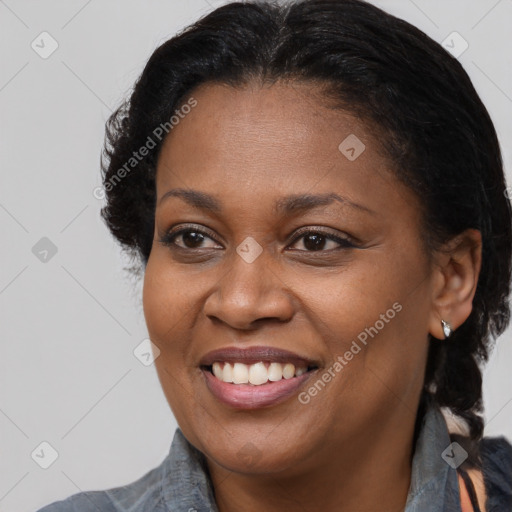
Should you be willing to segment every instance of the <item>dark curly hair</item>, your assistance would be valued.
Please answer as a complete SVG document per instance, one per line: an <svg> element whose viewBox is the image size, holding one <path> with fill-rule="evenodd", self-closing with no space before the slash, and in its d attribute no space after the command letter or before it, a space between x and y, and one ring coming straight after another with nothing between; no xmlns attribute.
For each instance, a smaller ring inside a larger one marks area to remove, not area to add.
<svg viewBox="0 0 512 512"><path fill-rule="evenodd" d="M483 437L481 363L487 361L491 343L508 326L512 238L511 206L508 198L499 143L491 118L460 63L427 35L410 24L360 0L301 0L284 4L256 0L230 3L208 14L154 50L130 96L108 119L102 165L106 202L101 214L112 234L143 269L147 263L153 240L155 205L155 171L162 143L172 126L169 120L179 114L195 87L212 81L238 87L256 80L263 84L284 80L314 83L322 87L326 98L336 101L336 107L357 115L378 133L396 176L417 193L422 205L425 241L429 254L449 239L471 227L482 232L482 264L471 314L448 342L441 343L431 337L424 387L416 418L421 418L429 399L448 409L467 422L469 434L462 439L470 455L468 464L479 467L478 442ZM133 152L150 144L152 149L135 162Z"/></svg>

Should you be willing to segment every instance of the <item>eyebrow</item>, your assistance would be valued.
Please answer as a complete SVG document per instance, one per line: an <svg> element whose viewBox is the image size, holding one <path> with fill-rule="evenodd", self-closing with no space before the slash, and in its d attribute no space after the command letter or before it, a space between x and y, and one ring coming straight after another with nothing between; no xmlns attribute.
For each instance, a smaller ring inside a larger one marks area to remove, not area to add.
<svg viewBox="0 0 512 512"><path fill-rule="evenodd" d="M274 206L274 213L288 216L331 204L336 201L349 206L375 215L377 213L367 207L353 202L346 198L335 193L330 193L314 195L305 193L286 196L277 200ZM180 198L192 206L199 209L209 211L219 215L222 211L222 204L217 198L204 192L191 189L178 188L167 191L159 200L159 204L171 197L176 197Z"/></svg>

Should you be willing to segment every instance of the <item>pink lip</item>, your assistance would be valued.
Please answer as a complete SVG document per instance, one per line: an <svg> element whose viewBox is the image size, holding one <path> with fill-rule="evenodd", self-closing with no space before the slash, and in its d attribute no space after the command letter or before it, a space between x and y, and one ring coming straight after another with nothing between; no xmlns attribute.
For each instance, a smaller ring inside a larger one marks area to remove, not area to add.
<svg viewBox="0 0 512 512"><path fill-rule="evenodd" d="M261 385L241 384L235 384L223 382L212 374L209 370L203 369L203 374L206 380L206 384L212 394L223 403L234 408L241 409L255 409L275 405L284 401L295 394L298 389L305 381L309 379L316 370L307 372L303 375Z"/></svg>
<svg viewBox="0 0 512 512"><path fill-rule="evenodd" d="M253 364L262 361L269 361L285 363L291 363L296 366L320 366L319 362L289 351L268 346L256 346L244 348L233 347L231 346L214 350L206 354L199 362L199 366L211 366L215 361L232 363L239 362L247 364Z"/></svg>

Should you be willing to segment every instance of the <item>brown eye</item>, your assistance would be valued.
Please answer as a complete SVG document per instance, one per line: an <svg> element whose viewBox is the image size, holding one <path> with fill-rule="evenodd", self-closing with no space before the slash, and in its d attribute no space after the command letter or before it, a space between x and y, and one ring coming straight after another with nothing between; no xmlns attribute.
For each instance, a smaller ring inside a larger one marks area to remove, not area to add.
<svg viewBox="0 0 512 512"><path fill-rule="evenodd" d="M166 246L184 249L197 249L206 248L200 245L207 239L214 241L212 237L210 237L208 233L198 228L187 227L173 232L172 231L167 233L161 238L160 242ZM181 244L177 244L176 240L181 237Z"/></svg>
<svg viewBox="0 0 512 512"><path fill-rule="evenodd" d="M302 231L294 240L294 245L298 240L303 239L303 244L306 252L318 252L326 250L336 250L336 245L340 248L353 248L357 246L347 238L343 238L328 232L325 232L316 230ZM329 249L324 249L328 241L334 242L334 246Z"/></svg>

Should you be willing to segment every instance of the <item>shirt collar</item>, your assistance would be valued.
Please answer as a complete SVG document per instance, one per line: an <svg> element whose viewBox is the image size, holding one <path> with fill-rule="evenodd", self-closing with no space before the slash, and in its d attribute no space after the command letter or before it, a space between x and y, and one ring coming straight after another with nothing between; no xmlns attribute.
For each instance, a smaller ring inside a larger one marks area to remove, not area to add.
<svg viewBox="0 0 512 512"><path fill-rule="evenodd" d="M457 472L445 462L441 455L451 443L445 420L439 408L433 404L429 404L423 418L415 448L412 463L411 482L404 512L461 512ZM177 427L169 453L164 463L164 472L161 484L163 498L168 510L175 512L218 512L204 455L189 443L179 428Z"/></svg>
<svg viewBox="0 0 512 512"><path fill-rule="evenodd" d="M181 430L177 428L174 435L169 454L166 459L162 481L162 490L163 498L169 512L218 512L214 497L213 489L209 475L204 455L186 440Z"/></svg>
<svg viewBox="0 0 512 512"><path fill-rule="evenodd" d="M412 463L411 481L406 505L405 512L422 512L426 510L434 512L461 512L460 500L457 473L442 457L442 453L450 446L451 442L445 419L439 408L434 404L430 403L423 418L415 448Z"/></svg>

